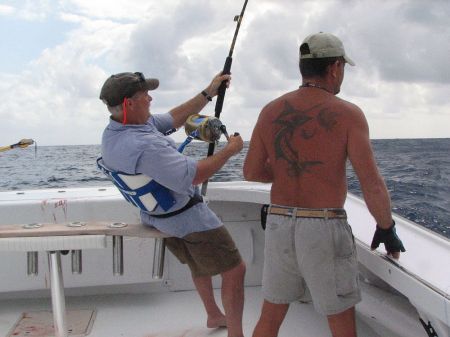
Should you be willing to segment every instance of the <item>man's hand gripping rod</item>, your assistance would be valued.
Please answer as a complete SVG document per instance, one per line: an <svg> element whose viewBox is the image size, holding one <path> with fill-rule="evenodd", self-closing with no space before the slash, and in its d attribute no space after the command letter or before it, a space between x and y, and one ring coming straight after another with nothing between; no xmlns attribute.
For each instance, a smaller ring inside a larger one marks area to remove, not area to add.
<svg viewBox="0 0 450 337"><path fill-rule="evenodd" d="M232 62L232 56L237 37L244 14L247 4L248 0L245 0L242 10L240 14L234 17L234 19L237 23L236 28L230 49L229 53L226 59L222 73L223 74L230 74ZM222 111L223 104L226 90L226 81L223 81L218 89L218 93L215 106L215 117L219 118ZM213 155L215 147L215 143L210 143L208 149L207 157ZM201 193L205 197L208 183L208 179L202 184ZM222 131L228 141L228 134L224 125Z"/></svg>

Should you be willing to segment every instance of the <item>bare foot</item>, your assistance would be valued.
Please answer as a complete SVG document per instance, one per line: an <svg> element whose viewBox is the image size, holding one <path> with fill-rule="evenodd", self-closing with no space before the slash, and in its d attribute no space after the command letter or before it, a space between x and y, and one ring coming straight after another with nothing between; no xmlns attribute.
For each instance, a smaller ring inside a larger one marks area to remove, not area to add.
<svg viewBox="0 0 450 337"><path fill-rule="evenodd" d="M226 317L223 315L215 317L208 317L207 322L207 328L216 328L225 327L227 326L226 321Z"/></svg>

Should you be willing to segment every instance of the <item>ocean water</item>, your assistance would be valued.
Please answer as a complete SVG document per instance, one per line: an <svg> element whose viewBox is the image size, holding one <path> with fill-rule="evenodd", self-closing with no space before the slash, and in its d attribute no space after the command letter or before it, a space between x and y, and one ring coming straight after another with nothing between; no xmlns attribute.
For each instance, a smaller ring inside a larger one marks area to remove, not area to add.
<svg viewBox="0 0 450 337"><path fill-rule="evenodd" d="M393 211L450 239L450 138L442 139L373 140L372 143L377 162L391 194ZM9 191L33 189L108 186L112 185L97 168L95 162L100 152L100 145L87 145L83 146L46 146L38 147L36 153L34 148L16 149L0 153L0 191ZM230 160L222 170L212 177L211 181L222 181L243 180L242 165L247 150L248 142L241 153ZM207 143L194 142L185 148L184 153L198 159L205 157L207 152ZM350 193L361 196L359 184L349 164L347 176Z"/></svg>

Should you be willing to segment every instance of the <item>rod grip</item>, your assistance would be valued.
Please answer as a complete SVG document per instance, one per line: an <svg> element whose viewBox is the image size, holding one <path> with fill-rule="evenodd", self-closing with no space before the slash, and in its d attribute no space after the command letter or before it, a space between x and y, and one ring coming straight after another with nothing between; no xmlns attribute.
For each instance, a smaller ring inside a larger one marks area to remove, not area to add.
<svg viewBox="0 0 450 337"><path fill-rule="evenodd" d="M218 89L218 93L216 101L215 110L215 117L218 118L220 117L220 114L222 110L225 95L226 87L226 81L223 81L219 87ZM226 59L222 73L223 74L230 74L232 62L232 57L228 56Z"/></svg>
<svg viewBox="0 0 450 337"><path fill-rule="evenodd" d="M208 148L207 157L208 157L214 154L215 143L209 143Z"/></svg>

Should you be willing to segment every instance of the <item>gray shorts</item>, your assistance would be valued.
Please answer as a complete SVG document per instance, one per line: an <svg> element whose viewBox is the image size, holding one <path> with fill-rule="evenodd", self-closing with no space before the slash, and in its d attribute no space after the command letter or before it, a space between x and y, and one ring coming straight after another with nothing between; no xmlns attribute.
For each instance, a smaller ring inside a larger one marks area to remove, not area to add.
<svg viewBox="0 0 450 337"><path fill-rule="evenodd" d="M269 214L267 218L265 237L265 258L263 276L263 291L265 299L271 303L286 304L298 300L305 300L309 290L316 311L325 315L330 315L340 313L353 306L361 300L357 269L356 249L351 229L346 219L300 218Z"/></svg>

